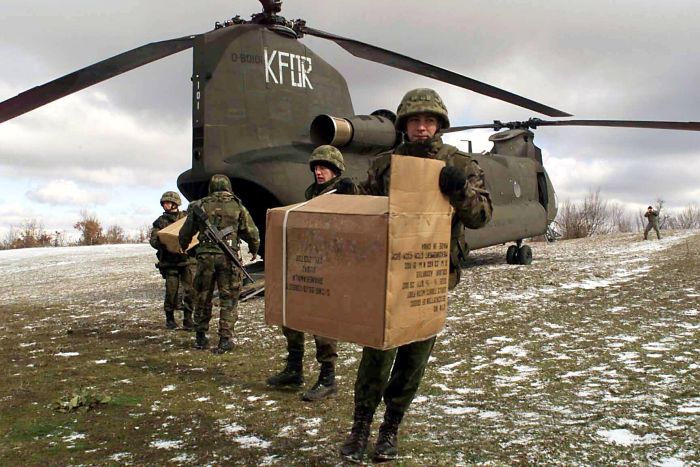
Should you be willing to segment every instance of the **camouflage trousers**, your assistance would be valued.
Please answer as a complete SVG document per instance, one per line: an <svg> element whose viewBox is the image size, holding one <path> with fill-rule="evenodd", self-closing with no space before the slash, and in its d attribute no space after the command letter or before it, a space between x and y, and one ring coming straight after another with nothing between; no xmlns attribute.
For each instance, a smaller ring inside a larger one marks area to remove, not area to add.
<svg viewBox="0 0 700 467"><path fill-rule="evenodd" d="M650 223L648 223L644 231L644 238L645 240L648 238L648 234L653 228L655 231L658 239L660 239L660 232L658 226L654 224Z"/></svg>
<svg viewBox="0 0 700 467"><path fill-rule="evenodd" d="M416 342L385 351L364 347L355 384L355 411L359 409L374 412L383 398L387 409L401 413L406 412L416 393L421 381L436 338L433 337L423 341Z"/></svg>
<svg viewBox="0 0 700 467"><path fill-rule="evenodd" d="M320 363L334 363L337 358L337 341L335 340L315 335L314 338L316 346L316 360ZM286 327L282 327L283 333L287 340L287 348L290 359L296 359L301 360L303 356L304 352L305 337L303 332L294 330Z"/></svg>
<svg viewBox="0 0 700 467"><path fill-rule="evenodd" d="M224 254L202 253L197 256L197 271L194 281L194 285L197 296L196 306L194 311L195 331L200 332L207 332L212 315L212 302L214 287L218 287L220 304L220 314L218 332L219 337L231 338L233 326L237 320L237 307L241 286L241 274Z"/></svg>
<svg viewBox="0 0 700 467"><path fill-rule="evenodd" d="M183 311L192 312L194 308L195 299L195 295L193 287L193 273L190 265L182 266L165 267L161 268L161 273L165 279L165 286L164 309L166 314L173 312L180 307L180 299L182 302Z"/></svg>

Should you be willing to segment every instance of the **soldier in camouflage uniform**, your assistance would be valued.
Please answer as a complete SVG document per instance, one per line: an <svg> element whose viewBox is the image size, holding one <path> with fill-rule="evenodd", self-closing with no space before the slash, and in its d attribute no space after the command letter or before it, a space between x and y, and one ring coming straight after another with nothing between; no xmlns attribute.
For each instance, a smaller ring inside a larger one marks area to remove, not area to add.
<svg viewBox="0 0 700 467"><path fill-rule="evenodd" d="M652 228L656 231L657 239L660 239L660 234L658 222L659 212L654 210L652 206L648 206L647 210L643 216L647 218L648 222L645 228L644 233L644 239L647 240L648 238L648 234Z"/></svg>
<svg viewBox="0 0 700 467"><path fill-rule="evenodd" d="M181 295L184 316L183 323L183 329L190 331L194 329L192 318L194 299L194 292L192 286L192 280L193 274L192 269L193 263L188 255L169 252L156 235L161 230L187 215L179 209L181 199L177 192L167 191L161 196L160 203L164 210L163 214L154 221L150 236L150 245L157 250L158 261L157 266L165 280L165 288L164 309L166 317L166 327L170 329L177 329L174 313L180 303L178 299Z"/></svg>
<svg viewBox="0 0 700 467"><path fill-rule="evenodd" d="M198 233L199 243L196 250L197 270L194 282L197 298L194 315L196 335L195 348L206 349L208 345L207 333L212 313L212 301L214 286L218 287L220 300L219 341L214 353L223 353L232 349L232 329L237 319L237 305L242 282L242 274L216 244L212 243L203 233L205 229L204 223L198 220L191 211L194 205L199 205L207 215L210 223L224 233L232 249L238 253L239 249L239 239L246 240L252 259L256 258L260 242L258 230L247 210L233 193L229 178L225 175L216 174L212 176L209 185L209 196L191 203L186 220L179 234L180 246L188 246L193 236Z"/></svg>
<svg viewBox="0 0 700 467"><path fill-rule="evenodd" d="M334 190L341 192L346 192L349 185L353 190L354 186L349 180L339 178L345 169L343 157L340 151L331 145L323 145L315 149L312 153L309 160L309 166L316 180L306 189L305 196L307 200ZM337 340L315 335L316 357L321 366L319 376L316 384L302 395L302 399L308 401L315 401L324 399L337 393L337 386L335 382L335 362L337 358ZM304 333L282 326L283 333L287 340L287 346L288 354L285 368L279 373L270 377L266 380L267 384L274 387L291 386L298 386L303 384L303 367L302 363L304 351Z"/></svg>
<svg viewBox="0 0 700 467"><path fill-rule="evenodd" d="M458 264L458 242L464 226L471 228L483 227L490 219L492 214L492 203L485 184L484 173L475 160L457 149L442 142L441 131L449 127L447 110L438 94L430 89L415 89L406 94L398 107L396 129L404 134L404 140L392 153L397 154L443 160L446 164L439 175L439 189L447 196L455 211L452 226L449 288L454 288L460 279L460 270ZM353 462L361 462L367 445L371 423L376 409L383 398L386 408L383 422L379 428L374 457L374 461L386 461L397 457L397 429L417 391L436 338L432 337L423 341L416 342L385 351L364 347L355 385L354 422L349 436L341 449L341 457ZM389 194L391 151L379 156L370 166L368 180L360 185L359 189L366 194L385 196Z"/></svg>

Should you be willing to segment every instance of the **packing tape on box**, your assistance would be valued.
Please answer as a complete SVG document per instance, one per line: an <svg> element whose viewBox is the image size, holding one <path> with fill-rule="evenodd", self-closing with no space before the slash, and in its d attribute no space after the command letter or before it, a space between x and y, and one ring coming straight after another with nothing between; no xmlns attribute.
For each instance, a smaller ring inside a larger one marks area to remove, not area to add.
<svg viewBox="0 0 700 467"><path fill-rule="evenodd" d="M285 211L282 227L282 236L283 234L282 243L282 318L283 326L287 325L286 316L286 308L287 274L287 228L288 216L290 212L305 205L312 200L309 200L304 202ZM337 189L333 189L328 192L319 196L335 193Z"/></svg>

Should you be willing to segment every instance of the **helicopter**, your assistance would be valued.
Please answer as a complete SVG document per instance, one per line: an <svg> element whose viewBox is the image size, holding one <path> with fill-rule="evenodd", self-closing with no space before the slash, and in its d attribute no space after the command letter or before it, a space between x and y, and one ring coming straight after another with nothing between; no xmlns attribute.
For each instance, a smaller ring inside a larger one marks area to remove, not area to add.
<svg viewBox="0 0 700 467"><path fill-rule="evenodd" d="M552 117L566 117L570 114L487 84L382 48L309 27L304 20L289 21L281 15L281 1L259 0L264 10L247 21L238 16L216 25L212 31L149 44L86 67L0 103L0 123L71 93L172 54L193 48L192 100L192 139L191 168L178 177L178 188L190 201L204 196L209 178L214 173L226 173L264 235L266 209L301 201L308 179L307 156L315 146L329 141L343 150L348 168L347 175L356 180L362 179L373 157L395 145L399 137L394 130L391 114L380 109L372 115L355 115L347 84L341 74L301 42L305 35L331 40L357 57L442 81ZM466 241L462 248L464 258L470 250L492 245L513 242L506 256L508 263L526 264L533 258L529 246L521 244L524 239L544 233L556 214L554 189L542 164L541 151L534 145L532 132L525 128L510 128L491 137L495 148L487 155L473 154L485 170L495 207L493 220L487 229L466 232ZM346 133L344 143L336 133L344 120ZM665 125L684 122L646 122ZM639 126L641 122L625 122L629 126ZM699 130L700 126L689 128L673 128Z"/></svg>

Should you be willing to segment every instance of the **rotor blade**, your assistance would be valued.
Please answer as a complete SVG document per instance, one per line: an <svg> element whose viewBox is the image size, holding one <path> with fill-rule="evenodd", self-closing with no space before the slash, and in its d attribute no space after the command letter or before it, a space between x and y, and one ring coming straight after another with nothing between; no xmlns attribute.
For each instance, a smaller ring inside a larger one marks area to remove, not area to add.
<svg viewBox="0 0 700 467"><path fill-rule="evenodd" d="M452 126L446 130L442 130L443 133L450 133L464 131L474 129L494 129L495 125L493 123L489 124L474 125L464 126Z"/></svg>
<svg viewBox="0 0 700 467"><path fill-rule="evenodd" d="M612 127L635 128L660 129L673 130L700 131L700 122L685 122L663 121L644 121L622 120L569 120L567 121L541 121L535 122L536 126L593 126Z"/></svg>
<svg viewBox="0 0 700 467"><path fill-rule="evenodd" d="M147 44L99 62L23 92L12 98L0 103L0 123L18 116L65 96L125 72L192 47L195 36L184 37Z"/></svg>
<svg viewBox="0 0 700 467"><path fill-rule="evenodd" d="M700 122L651 121L619 120L568 120L548 121L535 118L526 121L518 122L510 122L504 123L500 121L495 121L490 124L459 126L453 126L443 132L447 133L456 132L474 129L489 128L496 130L507 128L513 129L518 128L530 128L535 129L540 126L582 126L605 127L636 128L674 130L693 131L700 131Z"/></svg>
<svg viewBox="0 0 700 467"><path fill-rule="evenodd" d="M561 117L572 116L567 113L501 89L410 57L358 41L311 28L304 25L301 29L303 33L333 41L353 55L364 59L428 77L460 87L497 99L550 116Z"/></svg>

